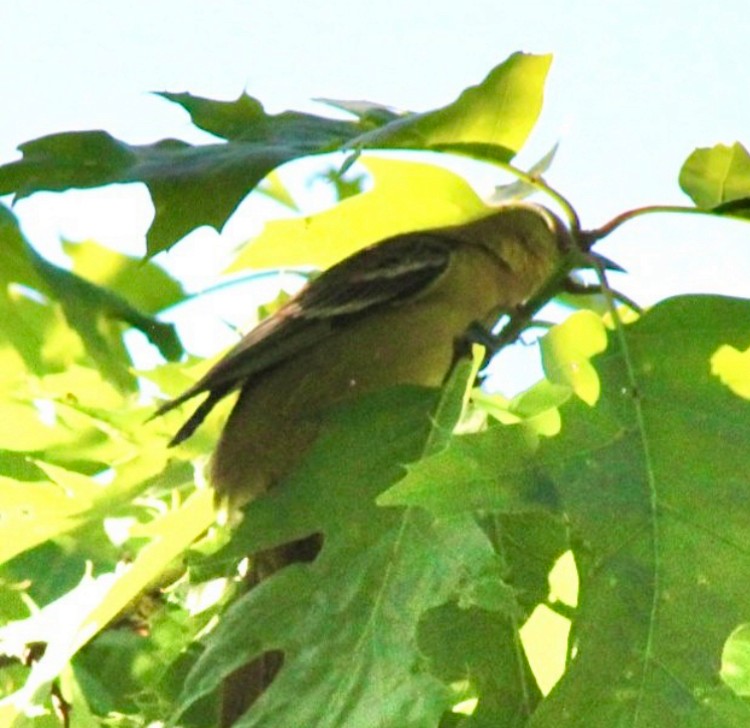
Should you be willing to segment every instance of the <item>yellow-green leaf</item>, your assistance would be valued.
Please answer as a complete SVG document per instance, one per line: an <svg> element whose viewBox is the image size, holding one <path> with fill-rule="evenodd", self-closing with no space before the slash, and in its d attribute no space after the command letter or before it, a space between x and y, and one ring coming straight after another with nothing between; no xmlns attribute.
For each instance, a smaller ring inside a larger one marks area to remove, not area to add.
<svg viewBox="0 0 750 728"><path fill-rule="evenodd" d="M592 312L584 310L574 313L563 323L552 328L541 341L542 360L546 375L551 382L569 385L576 395L589 405L595 404L599 397L600 387L598 375L589 361L592 356L603 351L608 343L605 328L601 318Z"/></svg>
<svg viewBox="0 0 750 728"><path fill-rule="evenodd" d="M248 243L228 270L235 271L251 268L273 268L307 266L326 268L366 246L393 235L406 231L458 223L483 214L488 210L465 179L441 167L429 164L367 156L361 161L374 178L373 190L348 199L328 210L312 216L270 222L259 236Z"/></svg>

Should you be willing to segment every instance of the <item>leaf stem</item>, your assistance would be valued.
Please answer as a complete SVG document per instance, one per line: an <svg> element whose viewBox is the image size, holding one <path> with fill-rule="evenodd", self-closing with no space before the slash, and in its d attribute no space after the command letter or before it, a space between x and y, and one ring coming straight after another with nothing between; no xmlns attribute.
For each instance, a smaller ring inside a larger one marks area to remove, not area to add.
<svg viewBox="0 0 750 728"><path fill-rule="evenodd" d="M716 216L716 212L712 210L686 206L676 205L649 205L629 210L616 216L600 227L595 229L583 232L582 234L586 242L587 248L589 248L596 242L607 236L623 224L637 217L649 214L662 213L673 214L671 213L694 214Z"/></svg>
<svg viewBox="0 0 750 728"><path fill-rule="evenodd" d="M505 170L527 184L539 190L544 193L555 201L563 212L568 221L571 234L576 239L581 231L581 226L579 217L569 200L546 182L542 176L524 171L510 163L493 160L493 163Z"/></svg>

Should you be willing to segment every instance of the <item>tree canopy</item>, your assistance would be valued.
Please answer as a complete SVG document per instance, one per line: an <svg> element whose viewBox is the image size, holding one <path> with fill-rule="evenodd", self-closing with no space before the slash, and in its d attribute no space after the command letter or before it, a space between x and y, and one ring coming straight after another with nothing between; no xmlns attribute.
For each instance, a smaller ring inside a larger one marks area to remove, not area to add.
<svg viewBox="0 0 750 728"><path fill-rule="evenodd" d="M189 357L164 311L192 297L159 258L199 225L221 229L247 194L292 203L274 170L294 160L320 156L340 201L322 212L275 219L238 250L228 272L326 268L364 246L399 232L461 222L489 208L465 175L445 168L444 159L472 159L515 181L497 186L495 199L535 198L559 211L583 255L614 229L644 215L671 213L725 217L728 225L745 225L750 213L750 156L741 143L694 149L675 173L690 203L628 210L597 229L582 229L574 204L544 180L555 150L528 171L512 164L539 119L550 57L517 53L445 107L422 113L398 113L379 103L331 101L332 117L289 111L273 115L248 94L231 103L164 92L217 140L197 147L172 138L134 147L102 131L63 132L21 144L22 159L0 166L0 194L14 196L127 183L145 184L156 208L142 260L91 243L66 245L70 267L52 264L24 237L10 207L0 207L0 645L0 722L13 726L214 726L222 683L233 670L270 649L284 652L284 668L238 726L452 727L511 726L744 726L750 724L750 606L746 583L750 513L750 301L714 295L675 296L643 311L611 290L603 266L586 297L562 292L559 277L499 329L500 344L536 340L541 379L511 399L476 386L482 351L440 390L404 388L379 392L333 411L305 462L278 488L248 506L239 527L218 524L202 471L227 410L219 406L196 436L174 450L167 447L180 418L148 419L164 396L176 396L205 372L208 364ZM240 586L249 555L311 533L323 533L324 547L314 563L290 565L250 592ZM158 368L139 370L124 336L140 331L163 359Z"/></svg>

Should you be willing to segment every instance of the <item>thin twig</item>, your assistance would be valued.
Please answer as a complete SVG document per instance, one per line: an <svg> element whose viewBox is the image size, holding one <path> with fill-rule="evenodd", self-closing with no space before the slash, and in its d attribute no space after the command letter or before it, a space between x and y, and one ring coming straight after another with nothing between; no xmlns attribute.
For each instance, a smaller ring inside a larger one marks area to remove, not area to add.
<svg viewBox="0 0 750 728"><path fill-rule="evenodd" d="M577 213L567 198L546 183L542 176L529 173L522 170L509 163L493 160L494 164L508 172L527 184L539 190L547 195L555 201L563 212L568 221L571 235L576 238L581 232L581 227L580 220Z"/></svg>
<svg viewBox="0 0 750 728"><path fill-rule="evenodd" d="M651 205L632 209L622 213L616 216L600 227L592 230L584 231L581 234L584 241L585 249L590 249L593 244L607 236L624 223L643 215L658 213L678 213L695 214L716 216L715 211L693 207L674 205Z"/></svg>

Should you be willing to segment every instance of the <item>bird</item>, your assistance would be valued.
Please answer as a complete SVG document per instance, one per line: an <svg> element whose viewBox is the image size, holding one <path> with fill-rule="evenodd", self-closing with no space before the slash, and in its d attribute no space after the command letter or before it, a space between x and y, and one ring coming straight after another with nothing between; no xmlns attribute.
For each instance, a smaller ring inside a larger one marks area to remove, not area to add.
<svg viewBox="0 0 750 728"><path fill-rule="evenodd" d="M316 438L323 413L334 405L371 391L402 384L440 387L459 358L469 352L469 331L478 325L488 331L503 313L512 313L542 285L571 246L570 234L557 216L539 204L508 202L483 217L461 224L399 234L359 250L316 277L284 305L244 336L218 363L181 395L160 405L154 416L162 415L203 393L208 395L170 441L172 447L189 438L218 401L238 390L240 394L227 420L211 460L209 477L218 501L236 509L262 494L294 469Z"/></svg>
<svg viewBox="0 0 750 728"><path fill-rule="evenodd" d="M233 512L280 484L300 463L317 438L328 409L362 395L398 385L442 386L459 360L471 352L471 333L478 325L488 332L503 314L512 314L548 280L572 246L570 233L558 217L543 206L527 202L511 202L493 209L487 214L464 223L398 234L359 250L320 274L275 312L249 332L191 388L157 408L160 416L201 395L206 397L169 442L174 447L190 437L217 402L235 392L239 394L220 435L209 465L209 480L215 490L216 503ZM228 726L267 686L281 663L272 657L243 670L222 723ZM255 556L250 584L266 578L290 562L313 560L320 547L320 538L310 537Z"/></svg>

